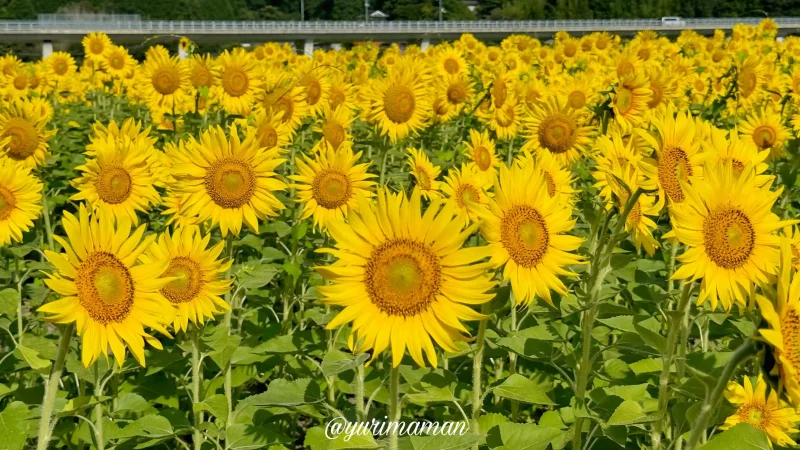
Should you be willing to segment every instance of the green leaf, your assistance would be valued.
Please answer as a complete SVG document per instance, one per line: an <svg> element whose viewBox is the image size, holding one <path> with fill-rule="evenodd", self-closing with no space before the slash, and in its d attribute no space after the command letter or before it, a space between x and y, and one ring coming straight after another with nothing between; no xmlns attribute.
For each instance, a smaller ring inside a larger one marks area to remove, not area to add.
<svg viewBox="0 0 800 450"><path fill-rule="evenodd" d="M322 361L321 366L323 374L327 377L333 376L342 372L353 369L364 363L369 358L369 354L363 353L357 356L334 349L326 353Z"/></svg>
<svg viewBox="0 0 800 450"><path fill-rule="evenodd" d="M108 400L112 397L104 396L100 397L86 396L80 396L68 400L64 405L57 413L58 417L63 417L72 415L81 410L92 407L97 404Z"/></svg>
<svg viewBox="0 0 800 450"><path fill-rule="evenodd" d="M637 375L645 373L652 373L661 372L663 365L663 360L660 358L651 358L642 360L629 364L629 368Z"/></svg>
<svg viewBox="0 0 800 450"><path fill-rule="evenodd" d="M119 398L117 402L117 406L115 413L126 411L137 413L141 413L151 407L146 400L140 395L133 393L123 393Z"/></svg>
<svg viewBox="0 0 800 450"><path fill-rule="evenodd" d="M635 332L636 330L634 326L634 316L630 315L625 315L623 316L618 316L609 318L601 319L596 319L600 322L612 328L624 331Z"/></svg>
<svg viewBox="0 0 800 450"><path fill-rule="evenodd" d="M513 374L492 389L494 394L506 398L532 404L551 405L556 404L549 398L545 392L550 390L550 387L535 382L520 374Z"/></svg>
<svg viewBox="0 0 800 450"><path fill-rule="evenodd" d="M216 394L208 397L201 402L193 404L193 411L196 412L204 411L208 412L218 419L219 424L225 424L228 419L227 400L225 396L221 394Z"/></svg>
<svg viewBox="0 0 800 450"><path fill-rule="evenodd" d="M12 450L21 450L24 448L28 432L35 424L35 421L29 420L32 415L27 405L19 401L14 401L6 406L4 410L0 413L0 435L2 442L3 449Z"/></svg>
<svg viewBox="0 0 800 450"><path fill-rule="evenodd" d="M173 434L172 426L167 418L159 415L152 414L144 416L131 423L125 427L118 430L118 432L111 436L108 436L108 439L122 439L139 436L143 437L154 438L167 437Z"/></svg>
<svg viewBox="0 0 800 450"><path fill-rule="evenodd" d="M306 433L304 445L312 450L333 450L356 449L375 449L380 447L375 441L368 429L365 434L352 432L349 434L345 432L345 423L341 421L335 422L342 424L340 428L336 429L331 425L327 431L329 436L326 436L326 429L322 427L314 427L309 429ZM338 429L343 431L337 433Z"/></svg>
<svg viewBox="0 0 800 450"><path fill-rule="evenodd" d="M271 429L262 426L258 427L247 424L235 424L227 427L225 450L248 450L261 448L275 444L288 444L292 442L292 439Z"/></svg>
<svg viewBox="0 0 800 450"><path fill-rule="evenodd" d="M488 447L492 449L505 450L544 450L550 445L552 441L559 439L565 432L556 428L544 427L532 424L504 423L495 427L490 430L486 440Z"/></svg>
<svg viewBox="0 0 800 450"><path fill-rule="evenodd" d="M458 434L450 435L438 434L434 436L418 436L414 435L410 436L410 441L414 450L461 450L470 448L474 444L480 441L480 436L472 433L466 433L462 435Z"/></svg>
<svg viewBox="0 0 800 450"><path fill-rule="evenodd" d="M650 415L645 412L639 402L631 400L626 400L619 405L607 422L608 425L629 425L639 423L651 422L658 419L661 415Z"/></svg>
<svg viewBox="0 0 800 450"><path fill-rule="evenodd" d="M319 385L312 380L307 378L290 381L283 379L276 379L269 384L267 392L251 396L246 398L240 402L239 408L250 405L257 406L294 406L320 402L322 399Z"/></svg>
<svg viewBox="0 0 800 450"><path fill-rule="evenodd" d="M631 385L613 386L602 388L607 395L614 395L623 399L624 400L639 401L643 401L650 398L650 397L647 391L648 384Z"/></svg>
<svg viewBox="0 0 800 450"><path fill-rule="evenodd" d="M23 360L33 369L42 374L46 374L49 370L51 364L49 360L41 358L37 351L24 345L20 344L14 349L14 355L19 359Z"/></svg>
<svg viewBox="0 0 800 450"><path fill-rule="evenodd" d="M706 444L698 448L698 450L728 450L732 449L741 450L770 450L771 448L767 435L761 430L747 423L739 423L733 427L715 436Z"/></svg>
<svg viewBox="0 0 800 450"><path fill-rule="evenodd" d="M290 335L282 335L269 340L259 345L253 349L253 352L258 353L279 353L277 354L286 353L296 353L300 351L299 342L296 342L294 336Z"/></svg>
<svg viewBox="0 0 800 450"><path fill-rule="evenodd" d="M638 324L634 324L635 331L641 338L646 344L662 353L665 353L667 345L666 338L657 333Z"/></svg>
<svg viewBox="0 0 800 450"><path fill-rule="evenodd" d="M19 301L19 293L13 289L7 288L0 291L0 315L6 315L11 318L16 317Z"/></svg>

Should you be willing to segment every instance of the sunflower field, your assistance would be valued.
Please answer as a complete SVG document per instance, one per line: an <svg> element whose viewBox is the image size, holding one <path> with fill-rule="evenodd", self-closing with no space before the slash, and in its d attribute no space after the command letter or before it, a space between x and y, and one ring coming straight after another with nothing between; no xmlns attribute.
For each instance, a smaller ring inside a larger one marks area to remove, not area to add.
<svg viewBox="0 0 800 450"><path fill-rule="evenodd" d="M800 408L800 228L794 209L800 207L800 37L777 38L776 23L766 18L758 27L740 25L708 37L689 31L671 39L646 30L625 38L603 32L576 37L561 32L547 43L525 35L484 43L469 35L426 48L356 43L350 48L297 55L289 45L272 43L207 55L189 39L180 38L177 56L161 45L150 46L141 62L102 32L86 35L80 55L58 51L40 61L24 61L8 53L0 61L0 449L170 449L193 450L300 449L757 450L797 447ZM332 422L403 424L403 428L331 435ZM423 422L467 425L456 434L412 433Z"/></svg>

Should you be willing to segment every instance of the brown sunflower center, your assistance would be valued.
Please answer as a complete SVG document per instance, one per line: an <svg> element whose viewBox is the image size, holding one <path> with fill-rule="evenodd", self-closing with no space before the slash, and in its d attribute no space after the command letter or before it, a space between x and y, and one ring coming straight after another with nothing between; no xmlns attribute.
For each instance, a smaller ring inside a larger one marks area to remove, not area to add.
<svg viewBox="0 0 800 450"><path fill-rule="evenodd" d="M569 42L565 44L564 49L564 54L565 56L570 58L576 55L578 48L573 42Z"/></svg>
<svg viewBox="0 0 800 450"><path fill-rule="evenodd" d="M455 196L459 207L464 208L469 207L469 203L479 202L481 198L479 190L474 186L470 184L461 184Z"/></svg>
<svg viewBox="0 0 800 450"><path fill-rule="evenodd" d="M344 127L339 123L335 120L327 120L323 126L322 130L323 136L328 143L335 149L338 149L340 145L344 142L346 135Z"/></svg>
<svg viewBox="0 0 800 450"><path fill-rule="evenodd" d="M445 71L450 74L454 74L458 73L460 69L460 65L455 58L448 58L444 60L443 65Z"/></svg>
<svg viewBox="0 0 800 450"><path fill-rule="evenodd" d="M158 68L153 74L151 80L154 89L159 93L163 95L170 95L177 91L180 85L180 75L176 67L170 65L166 65Z"/></svg>
<svg viewBox="0 0 800 450"><path fill-rule="evenodd" d="M617 72L618 76L623 77L634 74L635 72L635 67L632 62L626 60L619 64L617 68Z"/></svg>
<svg viewBox="0 0 800 450"><path fill-rule="evenodd" d="M583 92L579 91L572 91L568 97L568 105L574 109L580 109L584 107L586 103L586 97Z"/></svg>
<svg viewBox="0 0 800 450"><path fill-rule="evenodd" d="M448 87L447 92L447 98L450 103L455 104L459 104L465 101L466 97L466 90L462 84L458 83L453 83Z"/></svg>
<svg viewBox="0 0 800 450"><path fill-rule="evenodd" d="M617 90L614 101L619 114L624 115L628 113L632 109L633 103L633 94L628 88L624 88L624 87Z"/></svg>
<svg viewBox="0 0 800 450"><path fill-rule="evenodd" d="M772 148L776 142L777 138L777 133L775 129L771 126L767 125L762 125L753 130L752 138L755 144L762 150Z"/></svg>
<svg viewBox="0 0 800 450"><path fill-rule="evenodd" d="M556 193L556 184L554 179L551 173L547 171L543 171L543 173L545 180L547 191L550 198L554 197Z"/></svg>
<svg viewBox="0 0 800 450"><path fill-rule="evenodd" d="M502 108L507 98L508 94L508 89L504 80L500 79L495 81L492 87L491 92L494 104L497 109Z"/></svg>
<svg viewBox="0 0 800 450"><path fill-rule="evenodd" d="M239 97L248 92L249 84L249 78L246 72L237 67L228 67L222 75L221 84L225 92L232 97Z"/></svg>
<svg viewBox="0 0 800 450"><path fill-rule="evenodd" d="M123 202L128 199L132 191L132 180L130 174L125 168L117 166L109 166L103 168L95 183L95 188L100 199L110 204L118 204Z"/></svg>
<svg viewBox="0 0 800 450"><path fill-rule="evenodd" d="M648 107L652 109L656 107L661 103L663 96L663 89L660 84L655 82L651 82L650 87L653 93L652 98L648 103Z"/></svg>
<svg viewBox="0 0 800 450"><path fill-rule="evenodd" d="M373 249L365 268L365 284L368 295L372 303L383 312L392 316L413 316L426 310L440 292L442 277L439 259L426 244L405 238L394 238Z"/></svg>
<svg viewBox="0 0 800 450"><path fill-rule="evenodd" d="M4 187L0 186L0 220L4 220L8 219L14 210L16 205L16 198L11 191Z"/></svg>
<svg viewBox="0 0 800 450"><path fill-rule="evenodd" d="M213 80L213 76L209 69L202 65L196 65L192 71L192 83L195 88L203 86L207 87L211 86Z"/></svg>
<svg viewBox="0 0 800 450"><path fill-rule="evenodd" d="M161 289L161 293L169 300L173 303L183 303L191 301L196 298L204 285L203 272L199 264L195 261L188 257L176 257L171 260L169 265L163 276L164 278L172 277L176 278Z"/></svg>
<svg viewBox="0 0 800 450"><path fill-rule="evenodd" d="M513 107L508 108L504 109L497 112L497 123L500 127L505 128L510 127L514 124L516 116L515 111Z"/></svg>
<svg viewBox="0 0 800 450"><path fill-rule="evenodd" d="M321 97L322 92L322 88L319 81L316 78L307 76L303 83L300 84L306 87L306 99L307 103L311 106L316 105L319 101Z"/></svg>
<svg viewBox="0 0 800 450"><path fill-rule="evenodd" d="M710 214L704 219L703 226L704 247L707 255L716 265L722 268L732 270L743 266L753 254L755 247L755 230L747 214L740 210L732 208L724 208Z"/></svg>
<svg viewBox="0 0 800 450"><path fill-rule="evenodd" d="M261 146L267 149L273 148L277 145L278 141L278 134L275 128L269 123L261 124L260 130L260 142Z"/></svg>
<svg viewBox="0 0 800 450"><path fill-rule="evenodd" d="M19 74L14 77L13 82L14 89L21 90L25 89L28 85L28 77L23 74Z"/></svg>
<svg viewBox="0 0 800 450"><path fill-rule="evenodd" d="M222 208L231 209L239 208L249 202L255 191L255 176L250 166L243 161L234 157L227 157L215 161L208 170L204 182L206 191L213 201Z"/></svg>
<svg viewBox="0 0 800 450"><path fill-rule="evenodd" d="M744 70L739 76L738 83L743 94L747 96L755 90L757 86L757 77L755 73L751 70Z"/></svg>
<svg viewBox="0 0 800 450"><path fill-rule="evenodd" d="M123 55L118 53L113 53L109 59L109 65L112 69L116 70L120 70L124 69L125 65L125 59Z"/></svg>
<svg viewBox="0 0 800 450"><path fill-rule="evenodd" d="M771 412L763 401L751 400L750 402L743 405L738 409L736 414L742 422L750 424L762 430L766 429L773 421Z"/></svg>
<svg viewBox="0 0 800 450"><path fill-rule="evenodd" d="M780 355L782 360L788 361L792 367L796 372L800 367L800 315L795 307L788 307L785 313L781 317L780 324L783 346L783 350Z"/></svg>
<svg viewBox="0 0 800 450"><path fill-rule="evenodd" d="M430 190L432 186L431 182L431 178L425 168L417 165L416 170L416 175L417 181L421 189L426 190Z"/></svg>
<svg viewBox="0 0 800 450"><path fill-rule="evenodd" d="M392 85L386 91L383 98L384 104L384 109L387 116L391 121L397 124L402 124L408 122L413 116L415 111L416 103L415 95L409 87L401 85Z"/></svg>
<svg viewBox="0 0 800 450"><path fill-rule="evenodd" d="M448 114L450 107L449 103L445 99L441 98L436 98L433 104L433 109L436 114L440 116L444 116Z"/></svg>
<svg viewBox="0 0 800 450"><path fill-rule="evenodd" d="M53 71L58 75L64 75L68 72L69 68L69 65L66 60L62 59L59 59L53 63L52 68L53 66Z"/></svg>
<svg viewBox="0 0 800 450"><path fill-rule="evenodd" d="M573 119L560 113L555 113L543 119L538 128L538 136L540 144L552 153L557 154L565 153L573 147L576 139L576 134L575 132L577 127Z"/></svg>
<svg viewBox="0 0 800 450"><path fill-rule="evenodd" d="M519 265L526 268L532 267L538 264L546 254L549 246L549 233L545 222L541 214L533 207L526 205L515 205L507 212L501 222L501 240L505 249L509 252L510 257Z"/></svg>
<svg viewBox="0 0 800 450"><path fill-rule="evenodd" d="M347 174L337 170L330 169L326 169L317 174L312 183L312 194L317 203L324 208L329 209L335 209L346 204L352 195L352 184Z"/></svg>
<svg viewBox="0 0 800 450"><path fill-rule="evenodd" d="M134 282L126 266L115 255L102 251L89 254L78 267L78 274L75 279L79 302L91 318L103 324L111 322L122 322L132 310L134 296Z"/></svg>
<svg viewBox="0 0 800 450"><path fill-rule="evenodd" d="M28 158L37 150L39 143L39 137L38 132L34 124L22 117L12 117L6 123L2 136L4 138L10 138L8 154L12 159L21 160Z"/></svg>
<svg viewBox="0 0 800 450"><path fill-rule="evenodd" d="M332 110L335 110L339 105L343 104L345 100L345 96L341 89L332 86L329 98L330 105Z"/></svg>
<svg viewBox="0 0 800 450"><path fill-rule="evenodd" d="M491 166L491 155L489 151L485 146L482 145L477 147L473 151L473 155L474 161L480 170L483 171L489 170Z"/></svg>
<svg viewBox="0 0 800 450"><path fill-rule="evenodd" d="M679 203L683 201L685 197L680 184L680 180L689 181L689 177L693 175L693 170L687 155L685 151L678 147L670 147L665 148L661 156L658 167L658 177L662 187L672 201Z"/></svg>
<svg viewBox="0 0 800 450"><path fill-rule="evenodd" d="M91 53L95 55L100 55L104 52L105 48L105 46L101 39L93 39L90 43L89 48Z"/></svg>

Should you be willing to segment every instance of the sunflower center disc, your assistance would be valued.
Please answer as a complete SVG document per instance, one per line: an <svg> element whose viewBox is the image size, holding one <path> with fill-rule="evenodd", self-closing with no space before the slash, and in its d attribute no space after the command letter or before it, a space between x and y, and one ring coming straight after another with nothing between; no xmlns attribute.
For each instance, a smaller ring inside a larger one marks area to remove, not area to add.
<svg viewBox="0 0 800 450"><path fill-rule="evenodd" d="M423 168L417 165L416 169L417 173L417 180L421 189L426 190L431 190L431 181L427 171Z"/></svg>
<svg viewBox="0 0 800 450"><path fill-rule="evenodd" d="M515 117L515 112L513 108L509 108L502 110L498 111L497 116L497 123L502 127L510 127L514 123Z"/></svg>
<svg viewBox="0 0 800 450"><path fill-rule="evenodd" d="M228 68L222 76L222 86L227 94L233 97L239 97L243 95L248 91L249 81L247 74L243 71L237 68Z"/></svg>
<svg viewBox="0 0 800 450"><path fill-rule="evenodd" d="M321 93L322 89L318 80L312 78L307 80L304 84L306 88L306 99L309 105L316 105L319 101L321 97Z"/></svg>
<svg viewBox="0 0 800 450"><path fill-rule="evenodd" d="M319 205L327 209L334 209L346 204L352 195L352 186L346 174L336 170L326 169L315 177L312 187L312 195Z"/></svg>
<svg viewBox="0 0 800 450"><path fill-rule="evenodd" d="M772 127L768 126L758 126L753 132L753 140L756 145L761 149L768 149L772 147L775 143L776 139L776 135L775 131Z"/></svg>
<svg viewBox="0 0 800 450"><path fill-rule="evenodd" d="M518 205L512 207L501 221L501 241L513 260L520 266L528 268L532 267L539 263L546 253L549 245L549 233L543 218L537 210L527 205Z"/></svg>
<svg viewBox="0 0 800 450"><path fill-rule="evenodd" d="M69 67L66 61L60 60L54 64L53 68L54 72L58 75L65 75L67 72Z"/></svg>
<svg viewBox="0 0 800 450"><path fill-rule="evenodd" d="M4 131L2 137L10 137L9 148L9 156L17 160L22 160L27 158L34 154L38 146L38 133L35 127L26 119L15 117L8 120Z"/></svg>
<svg viewBox="0 0 800 450"><path fill-rule="evenodd" d="M757 83L757 79L756 74L751 71L746 71L740 75L738 82L743 94L748 95L754 91L756 87Z"/></svg>
<svg viewBox="0 0 800 450"><path fill-rule="evenodd" d="M205 67L200 66L193 68L192 79L194 87L210 86L213 78L210 72Z"/></svg>
<svg viewBox="0 0 800 450"><path fill-rule="evenodd" d="M478 202L480 199L480 195L474 186L466 184L461 186L460 191L457 198L459 207L467 207L470 202Z"/></svg>
<svg viewBox="0 0 800 450"><path fill-rule="evenodd" d="M0 186L0 220L5 220L10 216L14 209L16 205L16 199L12 192L10 192L7 188Z"/></svg>
<svg viewBox="0 0 800 450"><path fill-rule="evenodd" d="M491 165L491 157L487 148L481 146L476 148L474 153L475 155L475 161L477 165L481 171L485 171L489 169Z"/></svg>
<svg viewBox="0 0 800 450"><path fill-rule="evenodd" d="M123 168L114 166L103 169L95 184L95 188L100 198L107 203L112 204L118 204L127 200L131 193L132 187L132 181L128 171Z"/></svg>
<svg viewBox="0 0 800 450"><path fill-rule="evenodd" d="M385 242L373 250L365 268L365 281L366 289L372 303L382 311L393 316L412 316L426 310L440 291L441 283L441 269L438 257L423 243L407 239L393 239Z"/></svg>
<svg viewBox="0 0 800 450"><path fill-rule="evenodd" d="M170 95L177 91L179 84L179 75L176 69L169 67L163 67L152 76L152 83L156 91L163 95Z"/></svg>
<svg viewBox="0 0 800 450"><path fill-rule="evenodd" d="M111 57L110 61L110 65L113 69L118 70L119 70L123 69L125 65L123 57L120 55L115 54L115 55Z"/></svg>
<svg viewBox="0 0 800 450"><path fill-rule="evenodd" d="M584 107L586 103L585 95L581 92L578 91L574 91L569 95L568 100L569 106L575 109L580 109Z"/></svg>
<svg viewBox="0 0 800 450"><path fill-rule="evenodd" d="M463 102L466 96L466 92L461 86L457 85L451 85L447 91L447 97L450 102L454 104L459 104Z"/></svg>
<svg viewBox="0 0 800 450"><path fill-rule="evenodd" d="M554 197L556 192L556 185L553 176L549 173L551 172L544 171L546 172L543 172L548 193L549 197Z"/></svg>
<svg viewBox="0 0 800 450"><path fill-rule="evenodd" d="M199 293L203 285L202 273L198 264L189 258L185 257L176 257L171 260L170 265L162 277L174 277L176 278L161 289L162 294L173 303L183 303L193 300Z"/></svg>
<svg viewBox="0 0 800 450"><path fill-rule="evenodd" d="M454 74L458 73L460 67L458 61L452 58L447 58L444 62L443 66L446 72L450 74Z"/></svg>
<svg viewBox="0 0 800 450"><path fill-rule="evenodd" d="M707 255L716 265L725 269L735 269L744 265L748 259L753 253L755 245L755 231L749 218L745 213L737 209L724 209L711 214L704 220L703 229L704 243Z"/></svg>
<svg viewBox="0 0 800 450"><path fill-rule="evenodd" d="M660 104L663 96L663 89L659 84L655 83L651 83L650 87L653 93L652 100L647 103L649 108L654 108Z"/></svg>
<svg viewBox="0 0 800 450"><path fill-rule="evenodd" d="M689 177L693 175L693 171L686 153L681 148L675 147L667 147L662 154L658 167L658 177L663 188L671 200L679 203L683 201L685 197L680 184L680 180L688 181Z"/></svg>
<svg viewBox="0 0 800 450"><path fill-rule="evenodd" d="M575 141L575 124L569 117L556 113L545 118L539 126L538 131L539 142L552 153L559 154L566 152L572 147Z"/></svg>
<svg viewBox="0 0 800 450"><path fill-rule="evenodd" d="M336 87L332 88L329 100L330 104L332 110L334 110L340 105L344 102L345 98L343 93Z"/></svg>
<svg viewBox="0 0 800 450"><path fill-rule="evenodd" d="M214 162L207 172L204 183L207 192L214 202L221 207L231 209L239 208L249 202L255 190L255 180L252 171L248 165L236 158L229 157Z"/></svg>
<svg viewBox="0 0 800 450"><path fill-rule="evenodd" d="M105 324L109 322L121 322L128 316L133 305L134 283L125 265L115 256L110 253L101 251L89 254L78 268L78 274L75 280L80 303L91 317L98 322Z"/></svg>
<svg viewBox="0 0 800 450"><path fill-rule="evenodd" d="M272 125L267 123L261 126L261 137L260 142L262 147L269 149L273 148L277 145L278 141L278 135L276 130Z"/></svg>
<svg viewBox="0 0 800 450"><path fill-rule="evenodd" d="M18 90L23 90L28 85L28 81L26 76L22 75L19 75L14 78L13 83L14 87Z"/></svg>
<svg viewBox="0 0 800 450"><path fill-rule="evenodd" d="M386 91L384 95L384 109L387 116L391 121L397 124L402 124L408 122L413 116L416 106L414 93L410 88L400 85L392 85Z"/></svg>
<svg viewBox="0 0 800 450"><path fill-rule="evenodd" d="M98 55L102 54L104 51L104 46L103 42L98 39L96 39L91 41L90 46L90 50L93 54Z"/></svg>
<svg viewBox="0 0 800 450"><path fill-rule="evenodd" d="M625 88L620 88L616 93L615 100L615 104L620 114L626 114L631 110L632 106L632 93L629 89Z"/></svg>
<svg viewBox="0 0 800 450"><path fill-rule="evenodd" d="M507 98L507 86L503 80L497 80L492 88L492 95L494 102L495 107L499 109L504 105Z"/></svg>
<svg viewBox="0 0 800 450"><path fill-rule="evenodd" d="M341 144L345 139L345 131L343 126L334 120L329 120L325 122L322 130L323 136L334 149L338 149Z"/></svg>

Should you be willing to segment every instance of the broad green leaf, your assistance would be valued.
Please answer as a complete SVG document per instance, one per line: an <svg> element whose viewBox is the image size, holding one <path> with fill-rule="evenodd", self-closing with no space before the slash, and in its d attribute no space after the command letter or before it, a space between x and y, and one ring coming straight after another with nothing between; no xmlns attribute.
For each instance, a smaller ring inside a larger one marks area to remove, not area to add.
<svg viewBox="0 0 800 450"><path fill-rule="evenodd" d="M333 376L342 372L349 370L354 369L359 365L364 363L369 358L369 354L363 353L355 357L352 354L333 349L327 352L322 361L321 366L323 374L327 377Z"/></svg>
<svg viewBox="0 0 800 450"><path fill-rule="evenodd" d="M140 395L133 393L125 393L121 394L117 402L117 406L115 413L126 411L130 411L136 413L140 413L151 407L146 400Z"/></svg>
<svg viewBox="0 0 800 450"><path fill-rule="evenodd" d="M504 423L494 427L490 430L486 439L486 443L490 449L507 450L543 450L547 449L551 442L560 438L566 432L556 428L544 427L532 424Z"/></svg>
<svg viewBox="0 0 800 450"><path fill-rule="evenodd" d="M380 448L369 431L365 433L357 432L361 428L347 428L344 422L337 418L336 424L342 423L340 427L337 425L331 425L327 429L319 426L311 428L307 431L304 442L304 445L312 450L333 450L356 449L373 449ZM353 431L347 432L348 429Z"/></svg>
<svg viewBox="0 0 800 450"><path fill-rule="evenodd" d="M86 396L79 396L68 400L64 405L57 413L58 417L63 417L73 415L78 412L87 408L94 407L96 404L104 402L110 399L112 397L104 396L100 397Z"/></svg>
<svg viewBox="0 0 800 450"><path fill-rule="evenodd" d="M540 418L537 425L544 426L554 428L563 429L567 428L563 421L560 414L556 411L545 411Z"/></svg>
<svg viewBox="0 0 800 450"><path fill-rule="evenodd" d="M622 315L624 316L619 316L602 319L598 319L598 321L612 328L624 331L635 332L636 330L634 326L634 316L630 315Z"/></svg>
<svg viewBox="0 0 800 450"><path fill-rule="evenodd" d="M234 424L227 428L226 435L225 450L249 450L261 448L275 444L290 444L293 440L271 428L266 428L263 426L255 426L247 424Z"/></svg>
<svg viewBox="0 0 800 450"><path fill-rule="evenodd" d="M4 410L0 413L0 445L3 449L14 450L23 450L29 430L36 425L36 421L29 420L32 414L27 405L19 401L14 401L6 406Z"/></svg>
<svg viewBox="0 0 800 450"><path fill-rule="evenodd" d="M634 385L612 386L604 388L603 389L607 395L614 395L623 399L623 400L642 401L650 397L647 391L648 384L640 384L638 385Z"/></svg>
<svg viewBox="0 0 800 450"><path fill-rule="evenodd" d="M253 349L253 352L258 353L265 353L269 354L274 353L278 354L289 353L297 353L301 350L299 346L300 340L291 335L282 335L269 340L259 345Z"/></svg>
<svg viewBox="0 0 800 450"><path fill-rule="evenodd" d="M247 405L260 406L293 406L319 402L322 398L319 385L314 381L310 379L301 379L290 381L283 379L276 379L269 384L266 392L245 398L240 404L239 408Z"/></svg>
<svg viewBox="0 0 800 450"><path fill-rule="evenodd" d="M715 436L706 444L698 448L698 450L772 450L767 435L761 430L747 423L741 423Z"/></svg>
<svg viewBox="0 0 800 450"><path fill-rule="evenodd" d="M19 293L14 289L7 288L7 289L0 290L0 315L6 315L9 317L16 317L19 301Z"/></svg>
<svg viewBox="0 0 800 450"><path fill-rule="evenodd" d="M549 386L545 386L537 383L520 374L513 374L492 389L494 394L506 398L532 404L551 405L556 405L548 396L546 392L550 390Z"/></svg>
<svg viewBox="0 0 800 450"><path fill-rule="evenodd" d="M24 345L20 344L15 348L14 353L17 358L23 360L33 369L42 374L48 373L51 364L50 360L42 359L37 351Z"/></svg>
<svg viewBox="0 0 800 450"><path fill-rule="evenodd" d="M626 400L621 403L610 417L607 423L609 425L629 425L639 423L651 422L659 418L661 416L647 414L643 409L639 402L631 400Z"/></svg>
<svg viewBox="0 0 800 450"><path fill-rule="evenodd" d="M416 436L414 435L408 436L414 450L461 450L470 448L475 443L480 441L481 437L477 434L465 432L463 435L458 432L454 435L438 434L431 436ZM468 427L464 427L465 431Z"/></svg>
<svg viewBox="0 0 800 450"><path fill-rule="evenodd" d="M173 435L173 429L168 419L159 415L152 414L144 416L129 424L123 428L119 428L118 434L106 437L109 439L121 439L139 436L140 437L154 438L167 437Z"/></svg>
<svg viewBox="0 0 800 450"><path fill-rule="evenodd" d="M646 344L662 353L665 353L667 345L666 338L659 334L653 331L638 324L634 324L635 331L641 338Z"/></svg>
<svg viewBox="0 0 800 450"><path fill-rule="evenodd" d="M219 424L225 424L228 419L227 398L221 394L215 394L208 397L201 402L193 404L193 412L205 411L208 412L218 419Z"/></svg>
<svg viewBox="0 0 800 450"><path fill-rule="evenodd" d="M648 358L650 359L645 359L629 364L629 368L637 375L645 373L654 373L661 372L663 365L663 360L660 358Z"/></svg>

